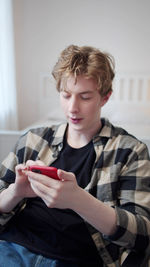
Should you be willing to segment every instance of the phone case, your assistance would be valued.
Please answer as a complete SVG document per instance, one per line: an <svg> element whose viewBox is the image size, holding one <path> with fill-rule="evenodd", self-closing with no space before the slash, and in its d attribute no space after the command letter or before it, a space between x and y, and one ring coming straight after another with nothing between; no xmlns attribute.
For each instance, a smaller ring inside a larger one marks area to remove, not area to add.
<svg viewBox="0 0 150 267"><path fill-rule="evenodd" d="M42 174L54 179L59 180L60 180L57 174L57 168L53 167L41 166L35 165L33 165L29 167L29 169L30 171Z"/></svg>

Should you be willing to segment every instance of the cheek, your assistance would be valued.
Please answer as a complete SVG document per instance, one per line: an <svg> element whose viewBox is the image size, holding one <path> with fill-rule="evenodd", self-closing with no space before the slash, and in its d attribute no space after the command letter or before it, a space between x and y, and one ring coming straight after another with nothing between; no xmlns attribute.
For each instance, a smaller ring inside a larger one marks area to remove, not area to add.
<svg viewBox="0 0 150 267"><path fill-rule="evenodd" d="M63 98L60 97L60 105L63 111L65 112L67 109L67 105Z"/></svg>
<svg viewBox="0 0 150 267"><path fill-rule="evenodd" d="M89 108L88 106L89 113L91 110L92 114L94 112L95 113L100 111L100 103L98 102L94 102L96 103L91 104Z"/></svg>

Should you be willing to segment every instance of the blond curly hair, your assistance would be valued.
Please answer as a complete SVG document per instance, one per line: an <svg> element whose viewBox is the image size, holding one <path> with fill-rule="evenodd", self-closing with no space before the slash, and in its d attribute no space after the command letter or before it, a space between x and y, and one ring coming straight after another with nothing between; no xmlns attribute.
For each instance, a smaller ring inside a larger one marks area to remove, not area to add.
<svg viewBox="0 0 150 267"><path fill-rule="evenodd" d="M112 56L106 53L102 53L100 50L90 46L81 46L81 47L74 45L70 45L65 49L61 52L60 56L52 71L53 76L56 81L56 87L59 92L61 89L61 85L62 79L66 79L71 75L75 76L76 81L78 76L83 75L87 78L91 78L95 80L97 83L97 88L99 91L101 96L105 96L106 95L110 92L112 91L112 82L115 75L114 70L114 60Z"/></svg>

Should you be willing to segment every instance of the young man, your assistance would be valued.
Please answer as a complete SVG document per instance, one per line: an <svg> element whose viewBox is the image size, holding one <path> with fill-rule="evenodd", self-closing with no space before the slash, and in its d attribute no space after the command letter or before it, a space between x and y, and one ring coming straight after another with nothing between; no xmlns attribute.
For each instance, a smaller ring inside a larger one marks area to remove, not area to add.
<svg viewBox="0 0 150 267"><path fill-rule="evenodd" d="M53 75L56 81L56 86L60 94L60 103L67 119L67 123L56 126L35 129L31 130L19 139L14 149L3 162L0 171L0 222L1 226L0 243L0 258L1 266L8 266L13 263L15 267L20 266L67 266L71 267L118 266L148 266L148 261L150 254L150 161L146 145L142 143L122 129L114 126L107 120L101 118L101 109L108 100L112 92L112 82L114 77L113 62L110 56L92 47L80 47L71 45L62 52L53 70ZM29 171L28 167L34 164L57 167L60 180L55 180L44 175Z"/></svg>

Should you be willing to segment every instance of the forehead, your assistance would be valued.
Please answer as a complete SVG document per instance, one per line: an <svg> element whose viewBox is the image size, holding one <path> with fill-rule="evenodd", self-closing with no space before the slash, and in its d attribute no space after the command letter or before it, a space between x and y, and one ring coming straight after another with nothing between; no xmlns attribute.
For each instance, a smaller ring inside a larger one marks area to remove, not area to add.
<svg viewBox="0 0 150 267"><path fill-rule="evenodd" d="M70 91L74 90L89 91L93 91L97 90L97 83L94 79L90 78L88 78L85 76L79 76L75 77L73 76L69 76L69 77L62 80L61 86L61 90Z"/></svg>

